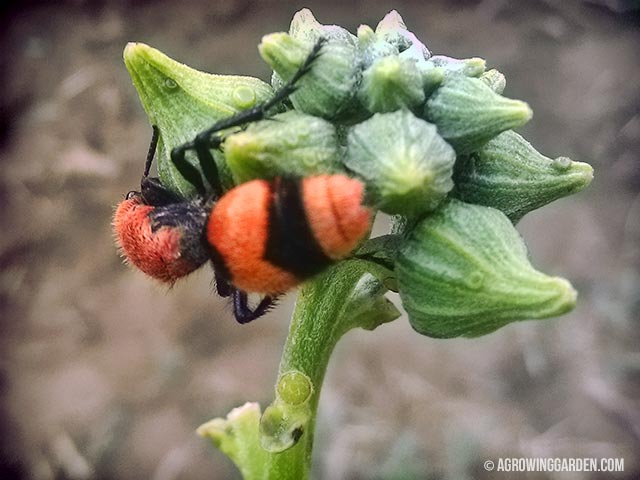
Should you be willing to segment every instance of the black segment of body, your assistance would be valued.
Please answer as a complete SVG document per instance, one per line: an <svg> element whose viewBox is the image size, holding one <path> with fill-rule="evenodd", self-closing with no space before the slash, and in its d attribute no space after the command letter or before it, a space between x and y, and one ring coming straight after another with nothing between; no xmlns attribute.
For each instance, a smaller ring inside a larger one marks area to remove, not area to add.
<svg viewBox="0 0 640 480"><path fill-rule="evenodd" d="M214 265L214 280L217 292L220 297L226 298L232 295L235 290L234 288L225 278L221 277L218 271L217 272Z"/></svg>
<svg viewBox="0 0 640 480"><path fill-rule="evenodd" d="M271 182L272 198L269 209L268 235L264 259L302 279L308 278L318 273L333 262L323 251L313 234L306 215L303 202L301 183L301 179L281 177Z"/></svg>
<svg viewBox="0 0 640 480"><path fill-rule="evenodd" d="M213 268L215 273L216 287L219 294L223 297L231 296L232 291L225 287L233 288L232 283L231 273L222 256L212 244L205 240L206 244Z"/></svg>
<svg viewBox="0 0 640 480"><path fill-rule="evenodd" d="M162 227L179 228L181 232L180 243L180 250L185 258L195 264L202 265L209 259L209 250L207 247L206 240L203 235L208 217L207 209L199 203L195 202L180 202L156 207L150 211L148 215L152 232L154 233Z"/></svg>

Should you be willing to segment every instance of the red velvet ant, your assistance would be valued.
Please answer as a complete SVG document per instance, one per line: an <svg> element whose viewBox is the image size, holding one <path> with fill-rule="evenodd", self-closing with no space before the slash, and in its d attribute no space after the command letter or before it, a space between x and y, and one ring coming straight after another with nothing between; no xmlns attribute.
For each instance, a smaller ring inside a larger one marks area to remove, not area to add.
<svg viewBox="0 0 640 480"><path fill-rule="evenodd" d="M153 278L171 284L211 260L214 269L218 294L224 297L233 297L234 313L238 323L247 323L264 314L278 296L348 255L369 231L372 211L363 205L364 185L359 181L343 175L323 175L303 178L281 177L270 180L255 180L240 185L223 194L211 149L219 148L224 140L217 132L266 118L270 110L294 91L296 82L307 72L319 54L324 40L319 40L297 73L268 101L216 123L210 128L198 134L195 139L171 150L171 159L183 177L196 187L199 196L191 199L182 198L162 185L159 179L149 175L160 132L155 127L139 191L129 192L116 209L113 225L119 247L128 261ZM200 171L185 160L185 153L195 149L204 176L214 192L207 193ZM266 295L253 310L248 305L247 291Z"/></svg>

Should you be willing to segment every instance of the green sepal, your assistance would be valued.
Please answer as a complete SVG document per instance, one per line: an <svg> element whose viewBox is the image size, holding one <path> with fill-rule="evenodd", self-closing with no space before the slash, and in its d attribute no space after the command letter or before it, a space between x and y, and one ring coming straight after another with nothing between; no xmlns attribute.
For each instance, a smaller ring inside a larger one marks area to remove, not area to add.
<svg viewBox="0 0 640 480"><path fill-rule="evenodd" d="M258 178L267 179L282 175L294 175L302 177L324 173L335 173L343 170L339 157L340 149L335 128L331 123L323 119L295 111L289 111L252 124L244 131L230 135L226 140L224 146L226 160L236 183L241 183Z"/></svg>
<svg viewBox="0 0 640 480"><path fill-rule="evenodd" d="M195 135L219 120L251 107L268 99L273 93L272 87L257 78L243 76L215 75L198 71L176 61L150 46L140 43L129 43L124 51L124 61L146 112L152 125L158 125L160 136L157 155L159 177L166 187L186 198L196 193L195 188L181 176L170 159L170 152L173 148L193 139ZM188 161L200 169L199 163L191 151L187 156ZM219 165L219 169L223 174L226 170L223 165ZM223 177L222 182L228 184L230 179ZM223 160L222 156L217 156L218 163Z"/></svg>
<svg viewBox="0 0 640 480"><path fill-rule="evenodd" d="M435 126L415 116L407 110L400 110L395 112L375 115L371 118L353 127L349 133L345 163L349 169L365 180L371 201L376 207L386 213L411 215L430 211L436 208L453 186L452 177L455 153L449 144L440 137Z"/></svg>
<svg viewBox="0 0 640 480"><path fill-rule="evenodd" d="M506 131L491 140L477 152L458 158L454 170L455 196L466 202L493 207L502 211L516 224L526 213L543 206L555 200L582 190L592 182L593 170L589 163L575 162L566 157L551 159L541 154L520 135L513 131Z"/></svg>
<svg viewBox="0 0 640 480"><path fill-rule="evenodd" d="M507 324L518 320L546 318L563 314L571 310L575 305L577 294L568 281L558 277L550 277L534 269L529 262L524 242L507 217L501 212L493 208L469 204L452 199L433 214L419 222L401 247L396 264L396 271L401 299L413 328L420 333L436 338L474 337L490 333Z"/></svg>
<svg viewBox="0 0 640 480"><path fill-rule="evenodd" d="M445 78L444 82L431 96L426 103L424 117L431 122L436 124L439 132L454 148L458 154L466 154L477 150L489 140L504 131L524 125L532 116L532 111L525 102L509 99L496 93L482 80L461 75L452 75Z"/></svg>
<svg viewBox="0 0 640 480"><path fill-rule="evenodd" d="M358 282L353 292L348 305L348 311L351 316L351 322L366 330L372 331L379 326L399 318L401 314L397 307L384 296L388 290L394 290L395 284L392 277L383 274L384 270L379 270L378 275L374 275L370 273L365 273Z"/></svg>
<svg viewBox="0 0 640 480"><path fill-rule="evenodd" d="M312 42L300 40L296 39L286 32L276 32L264 36L258 46L259 52L264 61L274 70L274 74L272 78L272 84L277 81L279 83L273 87L279 88L284 84L284 80L291 78L300 68L310 53L312 48Z"/></svg>
<svg viewBox="0 0 640 480"><path fill-rule="evenodd" d="M485 72L486 66L486 62L484 59L476 57L465 59L461 59L440 55L429 57L428 63L430 63L435 67L439 67L443 69L446 75L453 75L460 74L471 77L479 77Z"/></svg>
<svg viewBox="0 0 640 480"><path fill-rule="evenodd" d="M264 469L269 461L269 452L260 447L259 425L261 413L260 406L256 403L247 402L246 404L231 411L226 418L217 418L209 421L197 428L197 433L201 436L208 439L234 462L242 474L244 480L258 480L264 478Z"/></svg>

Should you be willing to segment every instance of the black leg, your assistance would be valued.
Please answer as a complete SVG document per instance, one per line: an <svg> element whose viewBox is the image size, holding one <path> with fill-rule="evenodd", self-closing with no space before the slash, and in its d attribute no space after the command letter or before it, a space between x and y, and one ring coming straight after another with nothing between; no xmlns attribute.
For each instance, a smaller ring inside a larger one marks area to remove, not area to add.
<svg viewBox="0 0 640 480"><path fill-rule="evenodd" d="M316 43L303 64L289 81L277 91L271 99L250 109L242 111L230 117L220 120L207 129L199 133L192 142L188 142L173 149L171 153L171 159L182 176L196 187L200 194L204 195L205 191L203 182L197 169L186 161L186 151L195 150L204 175L207 180L211 185L217 197L221 196L222 190L216 165L210 150L219 148L224 138L214 134L226 129L240 126L263 119L268 115L269 111L295 91L297 83L303 75L309 72L313 63L320 55L321 46L326 42L325 38L320 38Z"/></svg>
<svg viewBox="0 0 640 480"><path fill-rule="evenodd" d="M224 298L230 297L235 291L234 287L229 284L227 280L222 277L216 272L214 270L216 288L218 295Z"/></svg>
<svg viewBox="0 0 640 480"><path fill-rule="evenodd" d="M209 144L211 137L214 133L230 128L243 125L263 119L271 109L282 101L295 91L297 82L307 73L309 72L313 63L320 55L320 51L326 39L320 38L317 42L301 67L296 72L291 79L276 92L272 98L260 104L217 122L209 128L198 134L194 143L205 143Z"/></svg>
<svg viewBox="0 0 640 480"><path fill-rule="evenodd" d="M248 323L256 319L265 314L274 303L276 298L267 296L263 298L255 309L251 310L248 304L247 293L236 289L233 293L234 314L238 323L243 324Z"/></svg>
<svg viewBox="0 0 640 480"><path fill-rule="evenodd" d="M197 168L189 163L186 159L186 152L189 150L193 150L195 147L193 142L189 142L171 150L171 159L181 176L194 186L200 195L204 196L206 193L201 175Z"/></svg>
<svg viewBox="0 0 640 480"><path fill-rule="evenodd" d="M199 134L194 141L196 152L202 171L204 177L212 188L215 198L220 198L222 195L222 187L219 176L218 168L212 153L210 149L216 149L219 147L221 140L216 143L209 144L201 140ZM215 139L220 138L216 136Z"/></svg>
<svg viewBox="0 0 640 480"><path fill-rule="evenodd" d="M152 125L153 132L141 181L140 192L131 191L127 194L127 198L131 198L136 195L141 195L146 205L160 206L177 203L181 200L179 196L164 187L157 177L150 177L149 174L156 151L159 138L159 130L157 126Z"/></svg>
<svg viewBox="0 0 640 480"><path fill-rule="evenodd" d="M152 127L153 131L151 140L148 152L144 170L143 177L144 178L148 177L150 169L152 165L153 160L156 151L159 138L159 130L157 126L153 125Z"/></svg>

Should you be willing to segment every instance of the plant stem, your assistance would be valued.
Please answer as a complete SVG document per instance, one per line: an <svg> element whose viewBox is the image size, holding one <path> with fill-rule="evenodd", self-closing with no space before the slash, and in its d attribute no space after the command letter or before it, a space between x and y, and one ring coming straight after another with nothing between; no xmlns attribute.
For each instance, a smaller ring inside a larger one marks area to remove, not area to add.
<svg viewBox="0 0 640 480"><path fill-rule="evenodd" d="M270 454L264 478L271 480L303 480L309 477L313 444L315 421L322 384L331 353L341 336L351 329L357 327L371 329L396 317L395 307L382 296L386 290L378 280L369 275L369 285L363 285L363 275L372 271L384 274L383 269L363 260L350 260L338 264L305 285L300 292L280 363L279 376L292 371L301 372L310 379L313 390L307 406L310 417L301 437L296 445L281 453Z"/></svg>

